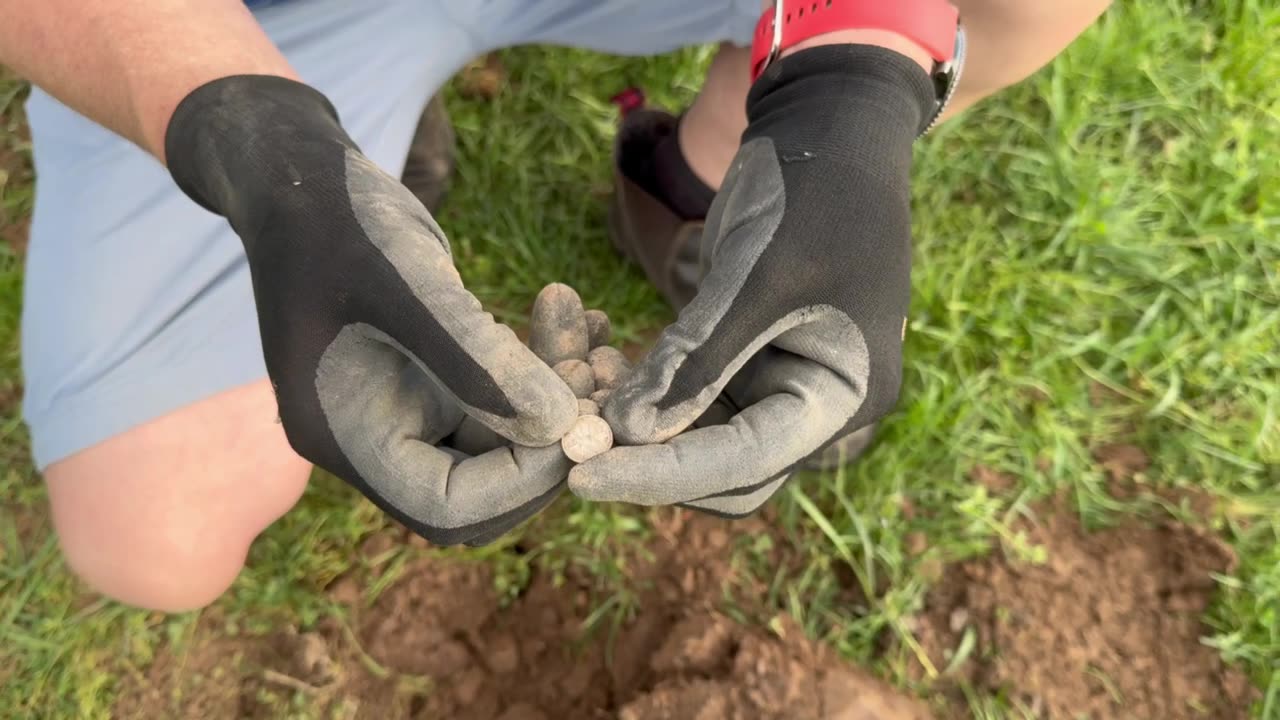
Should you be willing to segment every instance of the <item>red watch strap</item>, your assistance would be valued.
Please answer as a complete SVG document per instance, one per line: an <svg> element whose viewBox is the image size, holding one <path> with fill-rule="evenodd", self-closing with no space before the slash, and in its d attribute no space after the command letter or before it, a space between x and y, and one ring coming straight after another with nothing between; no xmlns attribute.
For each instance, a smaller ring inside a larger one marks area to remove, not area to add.
<svg viewBox="0 0 1280 720"><path fill-rule="evenodd" d="M790 0L785 3L782 21L780 50L784 50L815 36L831 32L850 29L873 29L891 31L907 37L929 52L935 61L941 63L953 59L958 22L958 9L947 0ZM756 27L752 47L752 81L763 71L773 44L775 9L771 7L763 13Z"/></svg>

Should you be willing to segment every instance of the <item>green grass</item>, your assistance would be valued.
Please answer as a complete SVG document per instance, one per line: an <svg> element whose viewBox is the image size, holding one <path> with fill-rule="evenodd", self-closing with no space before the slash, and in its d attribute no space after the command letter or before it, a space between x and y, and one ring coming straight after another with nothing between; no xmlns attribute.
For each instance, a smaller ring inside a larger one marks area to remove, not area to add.
<svg viewBox="0 0 1280 720"><path fill-rule="evenodd" d="M1130 0L1117 6L1050 68L938 131L918 148L915 190L916 269L903 398L870 458L844 472L803 477L776 504L781 525L802 550L806 565L771 586L771 597L844 653L905 684L915 659L909 649L878 655L886 631L899 634L928 587L922 565L981 553L1026 503L1066 489L1089 521L1108 522L1133 508L1112 499L1090 449L1107 441L1135 442L1152 456L1151 484L1202 488L1222 499L1215 521L1242 558L1207 619L1216 634L1206 641L1246 668L1265 695L1258 717L1280 717L1280 249L1280 179L1273 156L1280 144L1280 11L1262 0ZM698 49L653 59L620 59L563 50L523 49L505 55L511 87L490 103L449 96L463 151L458 181L442 215L470 288L516 323L541 285L556 279L580 287L587 302L609 311L624 338L635 339L670 319L654 291L608 249L603 222L614 111L606 99L626 83L642 84L658 104L679 108L694 95L710 50ZM59 562L54 541L44 532L18 533L21 517L39 513L44 494L25 458L24 432L12 402L0 410L0 707L39 709L51 716L103 716L122 666L145 664L159 643L189 630L192 617L164 618L87 598ZM253 633L284 621L310 623L330 610L319 588L348 567L361 538L383 521L338 482L321 478L298 508L254 545L250 568L219 606L232 626ZM646 531L628 510L563 502L539 535L542 544L523 557L486 548L507 588L518 588L534 562L551 568L587 563L601 580L602 621L630 602L620 550ZM0 246L0 389L16 387L20 259ZM864 587L888 590L868 613L841 605L833 567L849 564ZM31 209L30 177L12 171L0 180L0 211L19 217ZM0 153L25 150L14 137L17 83L0 81ZM1016 476L1014 500L993 498L966 477L978 463ZM1014 717L1000 698L975 698L981 717ZM925 532L931 549L913 558L903 545L909 532Z"/></svg>

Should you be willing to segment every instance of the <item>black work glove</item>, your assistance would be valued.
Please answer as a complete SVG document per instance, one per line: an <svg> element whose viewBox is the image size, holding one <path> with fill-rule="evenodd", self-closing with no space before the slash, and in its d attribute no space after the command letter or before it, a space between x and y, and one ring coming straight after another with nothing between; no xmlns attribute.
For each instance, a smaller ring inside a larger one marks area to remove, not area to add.
<svg viewBox="0 0 1280 720"><path fill-rule="evenodd" d="M901 378L901 352L910 292L910 168L913 142L936 104L929 74L904 55L873 46L845 45L811 48L776 61L752 87L747 104L749 123L740 149L710 211L702 241L703 278L695 298L605 406L603 413L622 445L573 469L569 488L584 498L654 505L681 504L733 517L754 511L775 492L800 462L845 433L873 423L895 406ZM725 403L717 420L713 402Z"/></svg>
<svg viewBox="0 0 1280 720"><path fill-rule="evenodd" d="M203 206L226 217L244 243L252 279L266 364L289 441L299 454L354 485L380 507L429 540L442 544L488 540L542 508L561 489L570 466L557 442L576 420L577 404L571 390L506 327L496 322L465 289L454 267L445 235L411 191L367 160L340 125L335 110L322 94L304 84L272 76L236 76L213 81L192 92L176 109L166 135L167 164L181 188ZM494 442L492 430L519 445Z"/></svg>

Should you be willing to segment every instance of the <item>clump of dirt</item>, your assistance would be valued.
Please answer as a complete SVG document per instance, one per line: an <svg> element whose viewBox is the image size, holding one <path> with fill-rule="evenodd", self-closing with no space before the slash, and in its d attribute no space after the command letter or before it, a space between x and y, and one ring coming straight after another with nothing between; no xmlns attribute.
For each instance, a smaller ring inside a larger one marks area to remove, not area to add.
<svg viewBox="0 0 1280 720"><path fill-rule="evenodd" d="M474 59L462 68L455 81L455 86L462 96L474 100L491 100L497 97L506 83L508 74L498 53L489 53L481 57Z"/></svg>
<svg viewBox="0 0 1280 720"><path fill-rule="evenodd" d="M1150 458L1142 448L1131 444L1123 443L1110 443L1098 447L1093 450L1094 457L1113 482L1129 480L1139 473L1145 471L1150 465Z"/></svg>
<svg viewBox="0 0 1280 720"><path fill-rule="evenodd" d="M722 615L706 613L689 616L674 626L649 662L656 679L653 688L638 695L622 707L618 715L621 720L773 720L833 719L922 720L930 715L922 705L899 694L873 678L850 669L832 658L828 650L804 639L802 632L791 622L784 623L782 636L735 624Z"/></svg>
<svg viewBox="0 0 1280 720"><path fill-rule="evenodd" d="M1011 474L999 471L987 465L979 464L973 467L969 474L970 480L984 487L994 495L1002 495L1017 486L1017 479Z"/></svg>
<svg viewBox="0 0 1280 720"><path fill-rule="evenodd" d="M1200 642L1207 631L1200 621L1216 589L1211 573L1230 573L1237 563L1232 549L1213 535L1185 524L1127 525L1088 533L1075 512L1056 506L1045 509L1036 521L1023 524L1029 541L1046 549L1048 559L1043 565L998 554L950 567L932 594L916 635L938 668L948 667L967 634L974 644L948 681L962 679L983 691L1004 694L1037 718L1150 718L1164 720L1246 717L1256 692L1242 673L1224 665L1218 652Z"/></svg>
<svg viewBox="0 0 1280 720"><path fill-rule="evenodd" d="M202 633L207 640L174 655L162 652L145 675L121 696L120 716L279 717L301 696L328 716L385 720L400 718L475 720L550 720L606 718L629 720L820 720L912 720L929 717L926 708L841 661L783 617L764 624L739 625L715 609L728 588L746 589L737 599L750 611L750 582L735 571L731 540L767 531L759 519L730 523L679 510L655 513L654 537L633 564L639 594L635 616L610 633L609 627L588 635L582 628L596 605L591 595L593 579L571 569L560 577L536 573L524 592L502 608L489 564L422 552L368 607L346 577L333 585L332 593L351 609L349 621L327 620L309 632L286 631L267 638L220 638L212 626Z"/></svg>

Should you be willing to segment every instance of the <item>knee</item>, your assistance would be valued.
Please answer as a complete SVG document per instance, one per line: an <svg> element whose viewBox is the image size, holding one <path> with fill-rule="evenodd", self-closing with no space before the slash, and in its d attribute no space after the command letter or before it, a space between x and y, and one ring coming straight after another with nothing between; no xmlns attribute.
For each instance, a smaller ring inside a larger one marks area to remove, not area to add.
<svg viewBox="0 0 1280 720"><path fill-rule="evenodd" d="M102 465L72 461L55 464L46 471L53 521L67 566L94 589L125 604L169 612L192 610L210 604L226 591L242 570L249 547L257 536L295 504L305 488L310 466L294 457L292 461L247 466L240 462L204 462L182 469L152 462Z"/></svg>
<svg viewBox="0 0 1280 720"><path fill-rule="evenodd" d="M64 558L70 570L95 591L122 603L145 609L176 613L202 608L214 602L228 589L242 570L250 539L219 537L195 538L184 528L153 526L146 531L126 535L99 532L94 529L67 527L65 522L59 522L58 535Z"/></svg>
<svg viewBox="0 0 1280 720"><path fill-rule="evenodd" d="M248 550L254 539L295 504L307 482L307 466L301 464L291 469L275 467L273 474L248 476L229 467L221 482L211 482L212 467L195 470L190 477L148 475L148 469L133 467L129 481L118 477L115 469L100 474L67 472L66 468L52 467L47 473L54 525L67 566L96 591L129 605L168 612L188 611L209 605L228 589L243 569Z"/></svg>
<svg viewBox="0 0 1280 720"><path fill-rule="evenodd" d="M249 546L259 534L295 504L305 488L311 466L293 452L275 418L275 401L266 381L206 399L111 438L51 465L45 472L54 523L68 566L98 591L128 604L164 611L185 611L209 604L229 587L242 569Z"/></svg>

